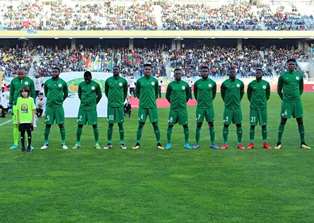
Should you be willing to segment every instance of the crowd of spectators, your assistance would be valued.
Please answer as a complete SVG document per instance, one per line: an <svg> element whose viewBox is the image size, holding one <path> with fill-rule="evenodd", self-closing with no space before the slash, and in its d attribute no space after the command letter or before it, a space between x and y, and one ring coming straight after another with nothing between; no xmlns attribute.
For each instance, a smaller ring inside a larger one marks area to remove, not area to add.
<svg viewBox="0 0 314 223"><path fill-rule="evenodd" d="M81 45L74 49L64 48L51 48L42 46L4 49L0 47L0 70L3 70L6 76L13 76L19 67L23 67L28 70L31 75L49 76L53 67L58 66L64 72L91 70L89 71L111 72L114 64L120 65L123 76L133 76L137 77L141 75L143 64L147 62L152 63L153 67L153 73L157 76L169 76L175 67L182 67L188 77L198 75L198 67L205 63L210 65L212 74L219 77L226 76L232 64L238 65L238 73L243 77L252 75L257 67L263 68L265 74L271 76L280 74L285 68L285 64L287 59L292 57L304 61L308 60L305 52L293 49L272 47L259 49L252 47L246 47L241 50L234 48L214 47L192 48L183 48L180 50L172 50L161 48L152 49L146 48L136 48L132 50L125 48L86 48Z"/></svg>
<svg viewBox="0 0 314 223"><path fill-rule="evenodd" d="M244 3L240 4L229 4L214 8L208 5L198 4L173 4L173 2L163 1L145 1L141 3L135 2L129 2L129 4L122 5L117 4L113 1L77 2L71 5L60 2L44 1L23 1L19 0L7 2L0 8L0 29L19 30L24 29L36 32L36 30L137 30L154 30L158 29L169 30L314 30L314 19L313 15L304 15L295 8L289 9L282 7L273 10L270 6L264 5L258 6Z"/></svg>

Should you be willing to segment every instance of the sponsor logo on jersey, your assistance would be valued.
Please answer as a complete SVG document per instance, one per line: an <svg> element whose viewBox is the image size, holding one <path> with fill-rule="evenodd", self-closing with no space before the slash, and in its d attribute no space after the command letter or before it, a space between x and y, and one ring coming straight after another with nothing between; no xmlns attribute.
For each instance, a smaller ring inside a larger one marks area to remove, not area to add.
<svg viewBox="0 0 314 223"><path fill-rule="evenodd" d="M121 88L123 84L120 82L119 85Z"/></svg>
<svg viewBox="0 0 314 223"><path fill-rule="evenodd" d="M263 89L266 89L266 85L263 85Z"/></svg>
<svg viewBox="0 0 314 223"><path fill-rule="evenodd" d="M29 85L28 81L25 81L24 83L25 85Z"/></svg>
<svg viewBox="0 0 314 223"><path fill-rule="evenodd" d="M58 85L59 88L62 88L62 84L60 82Z"/></svg>
<svg viewBox="0 0 314 223"><path fill-rule="evenodd" d="M155 82L151 82L151 85L154 86L155 84Z"/></svg>
<svg viewBox="0 0 314 223"><path fill-rule="evenodd" d="M91 89L93 92L95 90L95 86L92 86Z"/></svg>
<svg viewBox="0 0 314 223"><path fill-rule="evenodd" d="M297 75L296 78L296 80L299 80L300 79Z"/></svg>
<svg viewBox="0 0 314 223"><path fill-rule="evenodd" d="M182 90L185 90L185 86L182 86Z"/></svg>
<svg viewBox="0 0 314 223"><path fill-rule="evenodd" d="M239 88L240 86L240 84L235 85Z"/></svg>
<svg viewBox="0 0 314 223"><path fill-rule="evenodd" d="M212 86L212 84L208 84L208 87L211 88Z"/></svg>

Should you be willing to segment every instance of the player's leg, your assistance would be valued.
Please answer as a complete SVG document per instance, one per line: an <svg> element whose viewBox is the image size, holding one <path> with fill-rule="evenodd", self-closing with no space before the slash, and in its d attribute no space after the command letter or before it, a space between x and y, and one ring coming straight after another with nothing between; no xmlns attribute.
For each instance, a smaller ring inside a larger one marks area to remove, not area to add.
<svg viewBox="0 0 314 223"><path fill-rule="evenodd" d="M21 146L21 150L22 152L26 151L25 142L25 133L26 131L24 127L24 124L20 124L19 127L20 134Z"/></svg>
<svg viewBox="0 0 314 223"><path fill-rule="evenodd" d="M61 143L62 149L67 150L65 149L69 149L68 148L65 143L66 137L65 128L64 124L59 124L59 126L58 124L61 138Z"/></svg>
<svg viewBox="0 0 314 223"><path fill-rule="evenodd" d="M242 113L241 108L238 108L234 110L233 117L234 122L236 125L237 142L237 148L240 150L244 150L245 148L242 143L242 137L243 133L242 126Z"/></svg>
<svg viewBox="0 0 314 223"><path fill-rule="evenodd" d="M148 114L147 109L146 109L139 107L138 114L138 126L136 136L136 143L134 147L132 148L135 149L139 149L140 147L140 143L142 135L144 124L145 126L146 119Z"/></svg>
<svg viewBox="0 0 314 223"><path fill-rule="evenodd" d="M208 124L210 139L211 143L210 148L213 149L219 149L219 147L216 143L215 140L215 136L214 123L213 121L209 121Z"/></svg>
<svg viewBox="0 0 314 223"><path fill-rule="evenodd" d="M167 137L167 143L164 148L168 150L172 148L172 133L174 125L177 121L177 112L170 109L169 114L168 120Z"/></svg>
<svg viewBox="0 0 314 223"><path fill-rule="evenodd" d="M148 113L150 121L151 122L153 127L156 140L157 144L157 149L164 149L164 148L161 143L160 140L161 136L160 135L160 131L158 123L158 115L157 108L151 108L153 109L149 109Z"/></svg>
<svg viewBox="0 0 314 223"><path fill-rule="evenodd" d="M257 110L256 110L252 108L250 110L249 124L250 122L249 137L250 143L248 144L247 149L253 149L255 146L254 142L255 134L255 129L257 122Z"/></svg>
<svg viewBox="0 0 314 223"><path fill-rule="evenodd" d="M125 149L127 149L127 147L125 143L125 134L123 122L119 122L118 124L119 130L120 144L120 148L124 150Z"/></svg>
<svg viewBox="0 0 314 223"><path fill-rule="evenodd" d="M193 148L196 149L200 148L200 138L201 130L204 118L205 110L206 109L202 109L197 107L196 110L196 126L195 139L195 143L197 144L193 145Z"/></svg>
<svg viewBox="0 0 314 223"><path fill-rule="evenodd" d="M56 108L55 112L56 116L56 123L58 124L60 132L61 139L61 143L62 149L66 150L67 149L69 148L67 147L65 142L66 138L66 135L64 123L64 110L62 106L61 106L57 108Z"/></svg>
<svg viewBox="0 0 314 223"><path fill-rule="evenodd" d="M79 149L80 147L80 142L83 129L83 124L79 123L77 126L76 137L76 142L73 148L74 149Z"/></svg>
<svg viewBox="0 0 314 223"><path fill-rule="evenodd" d="M229 145L228 144L229 125L231 124L232 118L232 111L230 109L226 108L225 107L223 116L224 118L223 135L223 145L221 149L228 149Z"/></svg>
<svg viewBox="0 0 314 223"><path fill-rule="evenodd" d="M301 144L301 148L307 149L311 149L311 147L306 144L305 141L305 133L304 129L303 118L297 118L298 129L300 137Z"/></svg>
<svg viewBox="0 0 314 223"><path fill-rule="evenodd" d="M281 149L282 147L282 143L281 145L282 139L282 135L283 137L284 130L287 120L287 118L283 117L281 117L280 126L279 124L278 132L277 143L275 147L275 149Z"/></svg>
<svg viewBox="0 0 314 223"><path fill-rule="evenodd" d="M14 150L17 149L19 142L19 126L17 124L17 107L14 105L12 109L12 117L13 129L12 134L13 132L13 143L10 147L10 149Z"/></svg>
<svg viewBox="0 0 314 223"><path fill-rule="evenodd" d="M28 141L27 152L31 152L32 150L32 145L31 147L32 141L32 129L31 124L28 124L27 126L26 133L27 131Z"/></svg>

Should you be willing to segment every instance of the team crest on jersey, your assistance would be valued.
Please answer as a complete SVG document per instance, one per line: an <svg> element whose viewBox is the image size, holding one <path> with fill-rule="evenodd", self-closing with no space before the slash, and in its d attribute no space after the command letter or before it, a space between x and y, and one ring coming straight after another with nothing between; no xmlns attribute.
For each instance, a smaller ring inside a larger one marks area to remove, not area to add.
<svg viewBox="0 0 314 223"><path fill-rule="evenodd" d="M299 80L299 78L300 77L296 76L296 80Z"/></svg>
<svg viewBox="0 0 314 223"><path fill-rule="evenodd" d="M211 88L212 86L212 84L208 84L208 87Z"/></svg>
<svg viewBox="0 0 314 223"><path fill-rule="evenodd" d="M182 90L185 90L185 86L182 86Z"/></svg>
<svg viewBox="0 0 314 223"><path fill-rule="evenodd" d="M235 85L239 88L240 86L240 84Z"/></svg>
<svg viewBox="0 0 314 223"><path fill-rule="evenodd" d="M266 85L263 85L263 89L266 89Z"/></svg>
<svg viewBox="0 0 314 223"><path fill-rule="evenodd" d="M154 86L155 84L155 82L151 82L151 85Z"/></svg>
<svg viewBox="0 0 314 223"><path fill-rule="evenodd" d="M58 85L59 88L62 88L62 84L60 82Z"/></svg>
<svg viewBox="0 0 314 223"><path fill-rule="evenodd" d="M93 92L95 90L95 86L92 86L91 89Z"/></svg>
<svg viewBox="0 0 314 223"><path fill-rule="evenodd" d="M28 85L29 85L29 83L27 81L23 84Z"/></svg>
<svg viewBox="0 0 314 223"><path fill-rule="evenodd" d="M119 85L121 88L123 84L120 82Z"/></svg>

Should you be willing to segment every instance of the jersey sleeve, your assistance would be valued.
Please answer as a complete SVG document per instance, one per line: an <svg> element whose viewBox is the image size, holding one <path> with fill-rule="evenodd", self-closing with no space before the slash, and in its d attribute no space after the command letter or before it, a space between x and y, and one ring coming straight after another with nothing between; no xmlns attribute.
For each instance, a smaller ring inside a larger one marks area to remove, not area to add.
<svg viewBox="0 0 314 223"><path fill-rule="evenodd" d="M108 78L105 82L105 93L106 97L108 97L109 87Z"/></svg>
<svg viewBox="0 0 314 223"><path fill-rule="evenodd" d="M157 79L155 79L155 96L156 100L158 97L159 87L159 83Z"/></svg>
<svg viewBox="0 0 314 223"><path fill-rule="evenodd" d="M283 99L283 92L282 94L283 84L282 75L281 75L278 80L277 87L277 92L280 98Z"/></svg>
<svg viewBox="0 0 314 223"><path fill-rule="evenodd" d="M212 95L212 99L215 99L217 90L217 86L216 82L213 82Z"/></svg>
<svg viewBox="0 0 314 223"><path fill-rule="evenodd" d="M14 81L12 81L10 85L10 89L9 102L11 104L13 104L14 97L14 93L15 89Z"/></svg>
<svg viewBox="0 0 314 223"><path fill-rule="evenodd" d="M240 93L240 99L242 99L244 94L244 84L241 80Z"/></svg>
<svg viewBox="0 0 314 223"><path fill-rule="evenodd" d="M64 100L68 97L68 87L66 82L64 80L63 82L63 86Z"/></svg>
<svg viewBox="0 0 314 223"><path fill-rule="evenodd" d="M251 88L252 83L253 82L249 83L247 90L247 96L249 101L251 101L252 91L252 86Z"/></svg>
<svg viewBox="0 0 314 223"><path fill-rule="evenodd" d="M78 96L81 101L82 88L81 90L81 84L79 84L78 89Z"/></svg>
<svg viewBox="0 0 314 223"><path fill-rule="evenodd" d="M172 83L168 84L166 92L166 99L167 99L169 103L171 103L170 98L172 89L171 88L171 84Z"/></svg>
<svg viewBox="0 0 314 223"><path fill-rule="evenodd" d="M135 88L136 97L139 98L140 96L140 88L141 88L140 84L140 80L137 80L135 84L136 90Z"/></svg>
<svg viewBox="0 0 314 223"><path fill-rule="evenodd" d="M266 92L266 99L269 100L270 96L270 85L271 84L267 83Z"/></svg>
<svg viewBox="0 0 314 223"><path fill-rule="evenodd" d="M225 93L226 89L224 81L221 86L221 96L224 102L225 99Z"/></svg>
<svg viewBox="0 0 314 223"><path fill-rule="evenodd" d="M96 84L96 98L97 96L96 101L97 105L98 104L102 97L102 94L100 86L97 82Z"/></svg>
<svg viewBox="0 0 314 223"><path fill-rule="evenodd" d="M48 82L47 80L44 84L44 93L47 98L48 90L47 82Z"/></svg>
<svg viewBox="0 0 314 223"><path fill-rule="evenodd" d="M185 87L186 91L186 101L187 101L192 98L191 88L187 82L186 85L186 89Z"/></svg>
<svg viewBox="0 0 314 223"><path fill-rule="evenodd" d="M198 86L197 88L198 82L199 81L196 81L193 86L193 88L194 98L197 99L198 91Z"/></svg>
<svg viewBox="0 0 314 223"><path fill-rule="evenodd" d="M301 76L300 74L299 87L300 95L304 94L303 93L304 88L304 84L303 75Z"/></svg>
<svg viewBox="0 0 314 223"><path fill-rule="evenodd" d="M124 101L127 97L128 93L128 83L126 79L124 82L124 89L123 87L124 91Z"/></svg>

